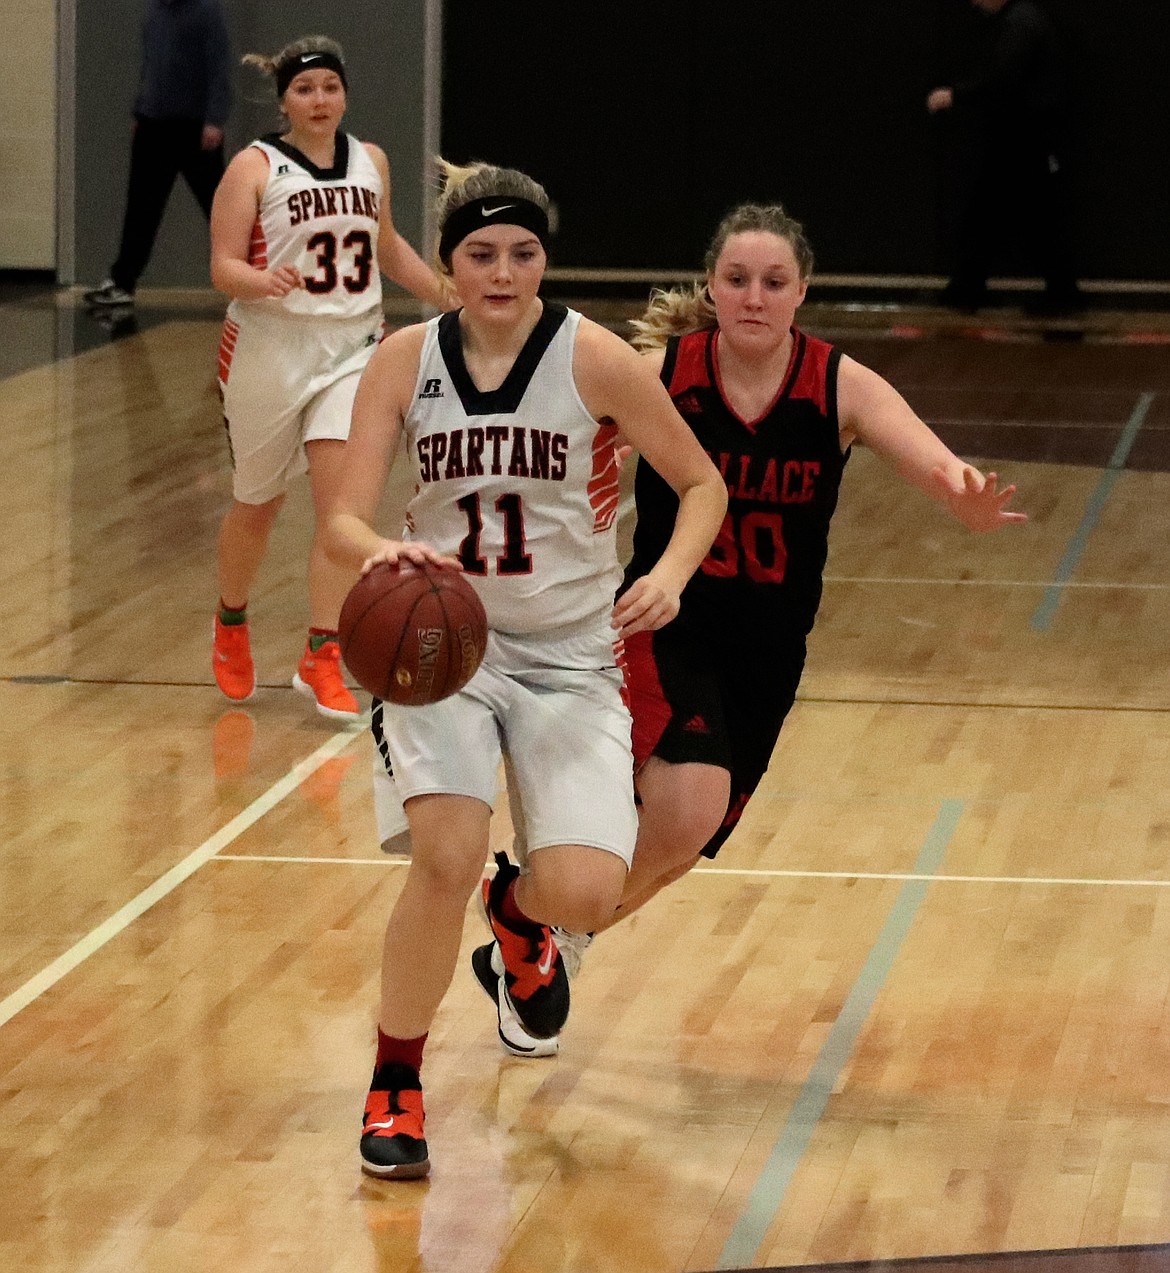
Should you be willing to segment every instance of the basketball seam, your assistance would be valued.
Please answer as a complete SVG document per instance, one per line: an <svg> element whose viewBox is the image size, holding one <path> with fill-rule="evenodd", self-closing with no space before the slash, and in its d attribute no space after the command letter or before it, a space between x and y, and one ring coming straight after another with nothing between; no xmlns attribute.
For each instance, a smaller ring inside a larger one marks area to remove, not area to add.
<svg viewBox="0 0 1170 1273"><path fill-rule="evenodd" d="M453 628L449 611L443 593L447 590L444 588L436 588L436 594L443 621L443 629L447 635L446 646L446 660L442 685L445 691L451 679L453 639L457 644L458 638L458 630ZM447 693L454 693L456 690L451 690Z"/></svg>
<svg viewBox="0 0 1170 1273"><path fill-rule="evenodd" d="M349 635L356 633L363 621L370 612L396 591L412 581L413 575L403 575L398 567L392 567L387 563L379 563L388 570L393 570L398 574L398 578L389 588L373 598L353 619L349 627ZM349 643L348 639L341 637L339 632L339 643L344 660ZM367 578L380 567L376 566L361 579Z"/></svg>
<svg viewBox="0 0 1170 1273"><path fill-rule="evenodd" d="M409 609L403 619L397 645L394 650L387 671L388 678L393 678L404 643L414 621L414 615L423 599L428 595L428 590L422 590L414 598ZM424 575L425 580L431 593L436 591L433 582ZM380 696L394 700L388 692ZM379 600L384 601L392 594L387 593ZM391 680L386 681L387 691L391 688Z"/></svg>

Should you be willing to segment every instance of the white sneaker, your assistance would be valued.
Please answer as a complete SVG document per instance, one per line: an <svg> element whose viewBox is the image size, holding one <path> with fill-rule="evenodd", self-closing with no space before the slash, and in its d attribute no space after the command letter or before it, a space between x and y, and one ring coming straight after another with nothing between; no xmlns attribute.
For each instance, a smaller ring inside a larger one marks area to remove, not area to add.
<svg viewBox="0 0 1170 1273"><path fill-rule="evenodd" d="M593 933L576 933L553 925L552 932L564 963L567 975L570 980L574 979L579 971L585 951L594 939Z"/></svg>
<svg viewBox="0 0 1170 1273"><path fill-rule="evenodd" d="M111 279L107 278L97 287L83 293L83 300L86 305L102 308L133 306L135 301L134 294L120 287Z"/></svg>

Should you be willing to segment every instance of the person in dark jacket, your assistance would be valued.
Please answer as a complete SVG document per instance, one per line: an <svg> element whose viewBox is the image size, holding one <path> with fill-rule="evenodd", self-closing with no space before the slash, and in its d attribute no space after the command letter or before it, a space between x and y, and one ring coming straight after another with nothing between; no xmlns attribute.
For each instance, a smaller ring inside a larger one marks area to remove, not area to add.
<svg viewBox="0 0 1170 1273"><path fill-rule="evenodd" d="M1049 16L1036 0L970 0L993 24L986 50L970 76L931 90L926 103L930 113L953 112L970 152L958 220L956 261L943 300L961 308L977 308L987 300L987 278L1003 228L1016 228L1024 234L1025 261L1042 275L1045 287L1043 306L1055 312L1081 303L1073 260L1067 171L1069 74L1063 41Z"/></svg>
<svg viewBox="0 0 1170 1273"><path fill-rule="evenodd" d="M143 26L143 58L138 95L134 104L130 169L120 251L107 279L84 294L85 303L96 308L132 306L137 283L147 264L176 177L181 173L206 215L210 216L212 198L224 170L224 130L231 103L231 49L225 17L219 0L148 0Z"/></svg>

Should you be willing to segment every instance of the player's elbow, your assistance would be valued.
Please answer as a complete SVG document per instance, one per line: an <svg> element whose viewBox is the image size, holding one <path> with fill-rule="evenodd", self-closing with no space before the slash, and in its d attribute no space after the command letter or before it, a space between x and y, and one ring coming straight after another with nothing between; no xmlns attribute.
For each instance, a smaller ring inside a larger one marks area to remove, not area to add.
<svg viewBox="0 0 1170 1273"><path fill-rule="evenodd" d="M217 291L227 295L232 295L231 282L231 271L228 259L219 254L213 254L210 263L210 274L212 285Z"/></svg>
<svg viewBox="0 0 1170 1273"><path fill-rule="evenodd" d="M728 505L728 492L726 484L713 464L708 460L707 466L700 479L694 483L694 488L699 494L705 509L721 524Z"/></svg>

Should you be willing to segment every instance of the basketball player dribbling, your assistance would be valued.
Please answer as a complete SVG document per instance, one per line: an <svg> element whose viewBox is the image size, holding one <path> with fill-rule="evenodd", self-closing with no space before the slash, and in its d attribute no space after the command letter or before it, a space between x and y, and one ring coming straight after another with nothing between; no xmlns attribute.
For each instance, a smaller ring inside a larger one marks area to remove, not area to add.
<svg viewBox="0 0 1170 1273"><path fill-rule="evenodd" d="M640 815L636 852L619 907L594 932L610 927L725 844L766 771L803 672L807 639L819 607L829 528L851 445L866 445L973 531L989 531L1027 519L1005 508L1014 491L955 456L884 379L825 342L806 336L794 324L812 272L813 254L800 225L779 206L741 205L722 221L706 254L706 283L696 288L655 293L634 338L726 483L730 503L720 534L682 594L678 617L664 628L632 634L625 645ZM639 465L635 478L636 530L624 588L633 588L654 560L673 517L674 495L648 466ZM516 1017L500 1022L501 1044L517 1056L550 1055L558 1041L529 1037ZM583 932L558 936L573 971L590 936Z"/></svg>
<svg viewBox="0 0 1170 1273"><path fill-rule="evenodd" d="M412 844L411 867L385 933L377 1056L361 1138L362 1168L374 1176L410 1178L429 1170L419 1072L427 1032L455 971L467 900L480 885L503 745L524 807L529 870L501 869L482 895L495 940L477 952L476 975L534 1037L558 1034L568 1012L569 983L549 925L590 929L611 915L621 895L637 832L629 715L622 698L619 642L674 618L680 593L717 533L727 502L723 482L646 362L616 335L537 294L546 264L549 200L541 186L520 172L481 164L459 170L445 164L446 184L439 205L439 259L465 304L462 310L392 334L375 351L358 390L337 506L329 521L329 552L346 567L368 569L377 561L429 561L466 572L484 603L490 626L485 660L465 689L434 705L410 708L381 704L382 739L406 810ZM619 429L657 470L678 504L658 557L614 606L621 571L616 554L617 466L613 443ZM403 542L382 538L370 526L401 435L405 433L416 483Z"/></svg>
<svg viewBox="0 0 1170 1273"><path fill-rule="evenodd" d="M232 160L215 195L211 219L212 283L231 298L219 353L219 375L233 466L233 502L221 525L218 546L219 610L214 620L213 667L219 689L231 700L250 699L256 683L247 620L247 601L289 482L308 469L316 520L308 566L309 634L293 683L329 719L353 720L360 707L341 676L336 630L340 607L354 575L329 561L323 547L323 516L337 486L357 382L383 331L380 270L423 302L445 308L450 291L396 231L391 218L389 168L383 151L340 130L348 87L341 47L325 37L313 36L292 43L272 58L252 55L244 59L272 76L285 124L283 131L255 141Z"/></svg>

